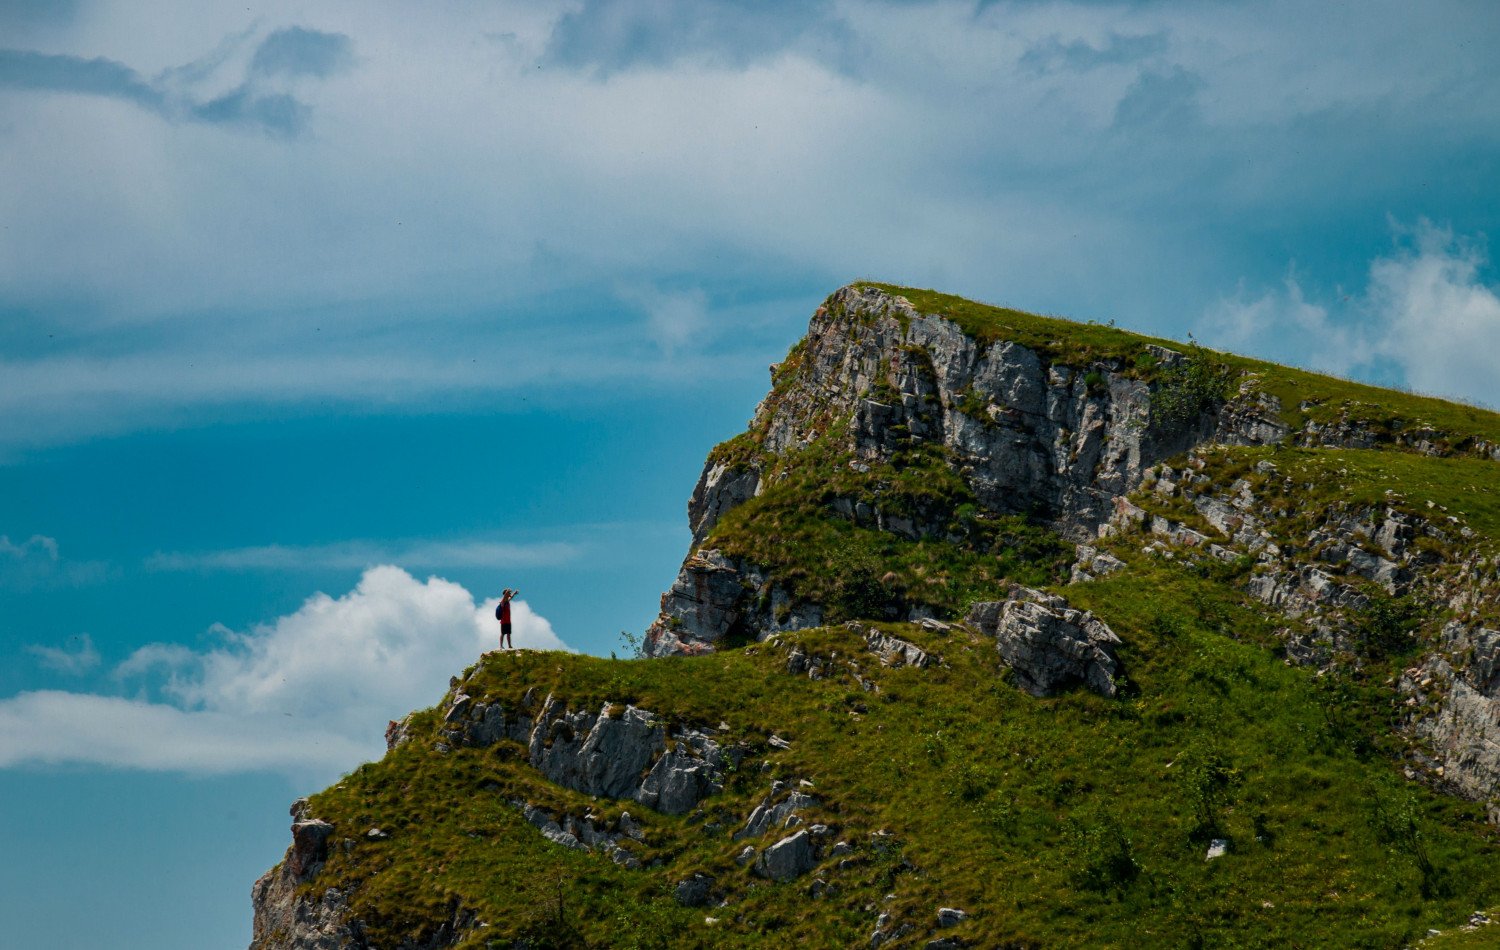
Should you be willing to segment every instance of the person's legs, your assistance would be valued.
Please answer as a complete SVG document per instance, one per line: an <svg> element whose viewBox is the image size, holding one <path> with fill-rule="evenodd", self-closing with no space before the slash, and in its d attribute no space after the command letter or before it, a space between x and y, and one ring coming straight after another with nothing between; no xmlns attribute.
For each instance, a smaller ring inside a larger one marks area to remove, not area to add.
<svg viewBox="0 0 1500 950"><path fill-rule="evenodd" d="M502 648L513 648L512 635L512 623L502 623L501 640Z"/></svg>

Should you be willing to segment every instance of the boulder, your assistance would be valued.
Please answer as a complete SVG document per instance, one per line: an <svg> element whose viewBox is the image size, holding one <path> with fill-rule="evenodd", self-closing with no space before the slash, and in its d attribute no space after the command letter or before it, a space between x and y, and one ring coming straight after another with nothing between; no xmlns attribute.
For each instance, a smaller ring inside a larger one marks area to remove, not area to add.
<svg viewBox="0 0 1500 950"><path fill-rule="evenodd" d="M321 867L327 855L327 840L335 828L331 823L318 819L295 821L291 827L293 843L287 857L289 870L298 881L304 881L314 876Z"/></svg>
<svg viewBox="0 0 1500 950"><path fill-rule="evenodd" d="M1090 613L1070 608L1063 598L1018 586L1007 601L975 603L966 620L983 632L995 636L999 653L1011 668L1020 687L1035 696L1050 696L1079 682L1103 696L1112 697L1118 692L1115 678L1121 670L1115 650L1121 642L1109 627Z"/></svg>
<svg viewBox="0 0 1500 950"><path fill-rule="evenodd" d="M673 890L674 899L682 906L697 908L707 906L712 903L712 893L716 880L707 874L695 873L678 883Z"/></svg>
<svg viewBox="0 0 1500 950"><path fill-rule="evenodd" d="M800 830L768 847L757 859L754 870L758 875L777 881L788 881L807 873L816 864L811 835L805 830Z"/></svg>

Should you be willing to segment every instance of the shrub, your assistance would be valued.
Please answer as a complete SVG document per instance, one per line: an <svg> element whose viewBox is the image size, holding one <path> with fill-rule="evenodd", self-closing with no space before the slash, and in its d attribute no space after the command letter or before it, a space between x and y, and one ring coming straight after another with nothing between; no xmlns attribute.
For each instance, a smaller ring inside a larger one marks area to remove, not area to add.
<svg viewBox="0 0 1500 950"><path fill-rule="evenodd" d="M1068 841L1072 861L1071 878L1076 886L1094 891L1125 890L1141 871L1141 867L1134 857L1131 843L1116 819L1107 813L1096 816L1069 820Z"/></svg>
<svg viewBox="0 0 1500 950"><path fill-rule="evenodd" d="M1232 394L1236 373L1219 355L1200 346L1194 342L1183 360L1159 373L1151 404L1153 422L1159 430L1175 430L1194 422L1205 412L1211 411L1228 400Z"/></svg>

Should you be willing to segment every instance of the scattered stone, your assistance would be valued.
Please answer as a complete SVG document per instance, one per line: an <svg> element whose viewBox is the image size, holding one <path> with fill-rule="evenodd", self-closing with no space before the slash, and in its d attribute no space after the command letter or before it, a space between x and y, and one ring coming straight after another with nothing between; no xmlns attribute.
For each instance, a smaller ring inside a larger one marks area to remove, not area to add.
<svg viewBox="0 0 1500 950"><path fill-rule="evenodd" d="M1226 839L1213 839L1210 844L1206 853L1205 860L1212 860L1223 856L1228 853L1229 846L1230 842Z"/></svg>
<svg viewBox="0 0 1500 950"><path fill-rule="evenodd" d="M735 858L736 863L742 866L748 865L756 860L757 851L754 846L747 845Z"/></svg>
<svg viewBox="0 0 1500 950"><path fill-rule="evenodd" d="M940 928L947 928L955 926L968 919L969 915L965 911L956 908L942 907L937 911L937 923Z"/></svg>
<svg viewBox="0 0 1500 950"><path fill-rule="evenodd" d="M628 811L622 811L618 824L621 833L638 842L644 841L644 827L632 817Z"/></svg>
<svg viewBox="0 0 1500 950"><path fill-rule="evenodd" d="M793 791L779 802L772 804L773 800L784 790L784 783L773 783L772 790L752 812L743 828L734 834L735 839L760 836L769 830L784 828L796 823L800 818L797 813L804 810L818 807L821 803L818 799L799 790Z"/></svg>
<svg viewBox="0 0 1500 950"><path fill-rule="evenodd" d="M918 668L925 668L932 664L933 660L927 653L908 641L881 633L877 630L869 629L864 631L866 648L880 657L882 664L889 667L912 666Z"/></svg>
<svg viewBox="0 0 1500 950"><path fill-rule="evenodd" d="M377 841L387 840L391 837L390 833L378 827L372 827L366 831L365 837L370 840Z"/></svg>

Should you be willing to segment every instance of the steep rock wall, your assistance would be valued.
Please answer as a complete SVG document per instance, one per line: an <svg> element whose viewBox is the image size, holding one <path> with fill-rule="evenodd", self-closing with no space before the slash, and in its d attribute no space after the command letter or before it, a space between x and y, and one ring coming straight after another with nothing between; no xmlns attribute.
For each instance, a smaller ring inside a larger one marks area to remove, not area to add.
<svg viewBox="0 0 1500 950"><path fill-rule="evenodd" d="M820 604L794 602L770 569L723 555L712 546L712 532L722 516L765 490L766 459L785 458L831 435L855 465L884 463L914 442L940 447L983 506L993 512L1041 515L1070 540L1087 540L1113 515L1114 501L1136 487L1149 466L1207 440L1259 445L1286 437L1274 398L1246 396L1220 411L1170 425L1152 417L1152 388L1115 359L1074 367L1050 362L1028 347L1003 339L986 345L949 319L917 311L905 298L865 285L838 290L815 313L795 358L776 368L774 389L758 407L749 431L755 451L711 456L688 504L694 545L646 637L645 652L653 656L705 652L727 638L760 639L773 632L816 625L824 619ZM928 519L891 516L851 498L842 514L906 538L926 536L952 513L935 511ZM1158 362L1171 366L1183 355L1161 347L1147 347Z"/></svg>

